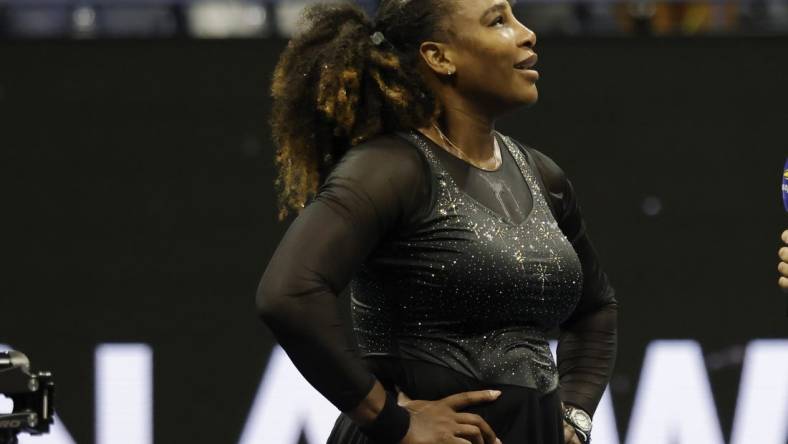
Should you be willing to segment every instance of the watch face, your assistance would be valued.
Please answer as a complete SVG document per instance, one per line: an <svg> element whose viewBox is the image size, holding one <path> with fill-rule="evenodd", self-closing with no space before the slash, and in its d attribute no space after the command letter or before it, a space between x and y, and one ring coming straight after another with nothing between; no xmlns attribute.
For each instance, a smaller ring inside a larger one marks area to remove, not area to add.
<svg viewBox="0 0 788 444"><path fill-rule="evenodd" d="M571 415L572 419L577 425L579 427L585 431L590 430L591 426L591 421L587 414L581 411L574 410Z"/></svg>

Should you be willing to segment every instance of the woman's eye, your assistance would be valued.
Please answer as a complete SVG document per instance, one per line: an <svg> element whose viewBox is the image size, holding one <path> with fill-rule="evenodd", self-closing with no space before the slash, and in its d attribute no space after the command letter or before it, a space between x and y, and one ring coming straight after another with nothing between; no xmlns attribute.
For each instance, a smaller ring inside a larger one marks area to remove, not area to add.
<svg viewBox="0 0 788 444"><path fill-rule="evenodd" d="M493 23L493 25L503 24L504 23L504 19L503 16L499 16Z"/></svg>

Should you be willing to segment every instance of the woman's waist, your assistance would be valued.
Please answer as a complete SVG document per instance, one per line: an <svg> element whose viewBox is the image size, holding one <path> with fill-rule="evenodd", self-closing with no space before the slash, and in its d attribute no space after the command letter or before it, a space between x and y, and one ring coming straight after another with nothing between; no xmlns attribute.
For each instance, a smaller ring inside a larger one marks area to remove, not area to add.
<svg viewBox="0 0 788 444"><path fill-rule="evenodd" d="M387 391L403 391L413 399L437 400L450 395L462 392L469 391L504 388L531 393L537 396L542 396L554 390L542 391L536 388L521 384L513 384L489 379L470 376L463 372L442 363L437 363L429 360L406 358L390 355L367 355L362 357L367 367L378 379Z"/></svg>
<svg viewBox="0 0 788 444"><path fill-rule="evenodd" d="M437 390L442 386L449 392L475 387L470 390L483 389L482 385L489 384L509 385L531 389L543 394L554 391L558 384L558 373L548 343L539 339L523 338L517 341L503 341L484 344L469 340L453 340L445 338L427 338L415 340L398 341L395 349L373 352L362 350L362 357L383 363L379 366L383 371L378 377L388 378L395 384L404 384L421 391L421 384L427 390Z"/></svg>
<svg viewBox="0 0 788 444"><path fill-rule="evenodd" d="M486 381L508 383L533 387L533 383L518 382L520 375L535 371L551 373L555 371L552 353L550 349L546 332L537 328L519 326L471 333L429 329L417 329L387 333L356 332L359 346L363 356L374 355L387 355L406 359L430 362L456 370L467 376ZM512 373L507 378L504 372Z"/></svg>

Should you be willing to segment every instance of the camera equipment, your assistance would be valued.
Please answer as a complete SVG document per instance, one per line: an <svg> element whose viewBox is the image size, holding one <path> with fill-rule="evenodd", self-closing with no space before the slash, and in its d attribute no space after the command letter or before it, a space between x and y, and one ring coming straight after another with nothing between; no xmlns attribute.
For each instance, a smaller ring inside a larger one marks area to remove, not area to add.
<svg viewBox="0 0 788 444"><path fill-rule="evenodd" d="M0 352L0 394L5 395L13 401L13 412L6 414L0 414L0 444L17 444L17 434L24 432L34 435L48 433L50 426L53 422L53 407L54 385L51 374L47 372L31 373L29 359L23 353L16 351Z"/></svg>

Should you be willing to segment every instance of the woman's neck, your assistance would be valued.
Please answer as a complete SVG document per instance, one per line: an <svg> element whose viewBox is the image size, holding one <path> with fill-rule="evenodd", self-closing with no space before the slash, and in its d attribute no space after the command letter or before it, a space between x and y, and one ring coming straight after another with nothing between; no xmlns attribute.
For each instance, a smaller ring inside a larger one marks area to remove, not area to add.
<svg viewBox="0 0 788 444"><path fill-rule="evenodd" d="M468 112L465 107L451 106L444 107L444 112L438 121L434 122L438 129L433 127L421 128L420 131L439 145L445 145L446 143L441 136L440 132L447 138L461 151L465 158L477 165L492 165L495 161L494 121L483 116L479 113Z"/></svg>

